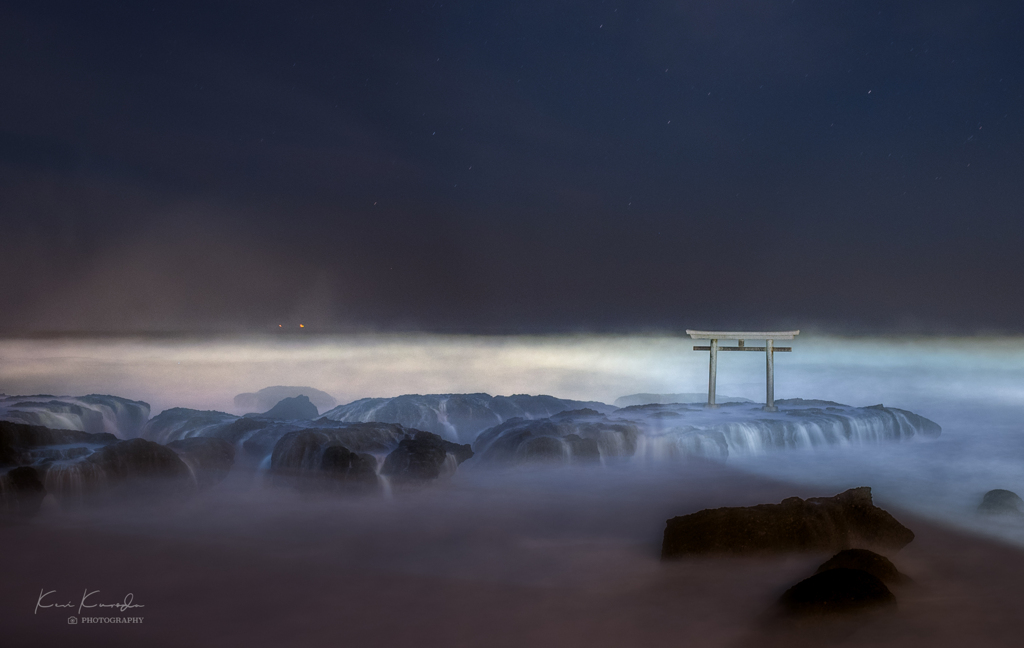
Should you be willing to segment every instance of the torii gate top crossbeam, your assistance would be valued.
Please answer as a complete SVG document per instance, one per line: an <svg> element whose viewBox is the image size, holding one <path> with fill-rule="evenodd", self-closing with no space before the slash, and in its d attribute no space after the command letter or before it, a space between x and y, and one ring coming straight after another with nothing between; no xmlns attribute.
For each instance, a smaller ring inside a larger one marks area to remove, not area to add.
<svg viewBox="0 0 1024 648"><path fill-rule="evenodd" d="M686 333L694 339L744 340L752 339L753 340L790 340L795 338L800 332L799 330L793 331L769 332L747 332L725 331L706 331L686 330Z"/></svg>

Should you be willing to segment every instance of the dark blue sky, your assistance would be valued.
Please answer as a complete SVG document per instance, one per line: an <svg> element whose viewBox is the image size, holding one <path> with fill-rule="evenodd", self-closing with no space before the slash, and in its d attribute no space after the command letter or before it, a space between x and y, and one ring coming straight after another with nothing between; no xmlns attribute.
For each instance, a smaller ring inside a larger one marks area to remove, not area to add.
<svg viewBox="0 0 1024 648"><path fill-rule="evenodd" d="M521 332L791 326L849 332L1024 331L1024 217L1024 2L723 1L713 2L548 2L397 2L5 3L0 6L0 177L2 331L258 331L305 322L311 331L370 328Z"/></svg>

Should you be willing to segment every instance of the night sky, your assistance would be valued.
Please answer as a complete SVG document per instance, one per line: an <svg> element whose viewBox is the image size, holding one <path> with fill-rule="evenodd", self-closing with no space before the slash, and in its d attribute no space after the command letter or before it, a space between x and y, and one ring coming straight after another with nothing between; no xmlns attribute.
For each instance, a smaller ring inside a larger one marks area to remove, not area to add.
<svg viewBox="0 0 1024 648"><path fill-rule="evenodd" d="M657 331L712 327L790 327L848 333L1024 332L1024 1L727 0L700 2L123 2L33 2L0 2L0 332L250 332L303 329L307 331L410 330L472 332Z"/></svg>

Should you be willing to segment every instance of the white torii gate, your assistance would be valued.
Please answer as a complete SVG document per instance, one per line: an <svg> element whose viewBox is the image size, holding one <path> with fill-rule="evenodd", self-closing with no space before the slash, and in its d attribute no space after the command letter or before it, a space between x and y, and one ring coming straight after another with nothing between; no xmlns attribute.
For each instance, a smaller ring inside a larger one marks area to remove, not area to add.
<svg viewBox="0 0 1024 648"><path fill-rule="evenodd" d="M778 411L774 403L774 352L791 352L791 347L774 347L774 340L792 340L801 331L767 332L703 331L688 330L685 332L696 340L710 340L710 346L693 346L694 351L710 351L708 402L706 406L710 408L718 408L715 401L716 393L717 357L718 351L764 351L766 355L766 401L765 410L771 412ZM749 339L759 340L764 339L767 343L762 347L747 347L744 342ZM738 340L738 347L719 347L718 340Z"/></svg>

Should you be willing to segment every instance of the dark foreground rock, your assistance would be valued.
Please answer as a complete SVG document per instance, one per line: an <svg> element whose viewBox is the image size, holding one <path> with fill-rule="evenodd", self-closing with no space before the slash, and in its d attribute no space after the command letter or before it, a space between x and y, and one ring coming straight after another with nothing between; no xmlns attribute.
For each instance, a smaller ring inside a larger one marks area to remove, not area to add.
<svg viewBox="0 0 1024 648"><path fill-rule="evenodd" d="M170 442L167 446L176 452L192 471L197 485L200 490L204 490L213 486L222 481L228 474L234 464L235 456L235 447L229 442L219 438L203 437L194 437Z"/></svg>
<svg viewBox="0 0 1024 648"><path fill-rule="evenodd" d="M1015 493L1011 491L1002 489L994 489L986 493L977 509L979 513L990 515L999 515L1015 517L1024 519L1024 501Z"/></svg>
<svg viewBox="0 0 1024 648"><path fill-rule="evenodd" d="M446 441L439 436L428 432L418 431L412 439L404 439L386 458L381 470L382 474L402 480L426 480L435 479L441 475L447 463L454 463L453 469L474 455L469 445L461 445ZM452 460L447 459L450 455Z"/></svg>
<svg viewBox="0 0 1024 648"><path fill-rule="evenodd" d="M866 571L844 568L837 568L821 572L797 584L785 592L779 600L780 606L785 614L804 616L855 612L896 606L896 598L881 580Z"/></svg>
<svg viewBox="0 0 1024 648"><path fill-rule="evenodd" d="M36 470L31 467L18 467L0 476L0 518L30 518L39 512L46 490Z"/></svg>
<svg viewBox="0 0 1024 648"><path fill-rule="evenodd" d="M870 546L891 550L899 550L914 539L914 534L884 510L873 505L870 488L862 487L849 490L830 498L789 498L778 504L710 509L668 520L663 539L662 558L672 558L692 554L724 553L729 554L754 554L808 551L835 551L858 546Z"/></svg>
<svg viewBox="0 0 1024 648"><path fill-rule="evenodd" d="M854 569L866 572L877 578L888 585L893 585L907 582L907 577L899 572L895 566L888 558L866 549L848 549L840 552L824 563L818 568L817 573L835 569Z"/></svg>

